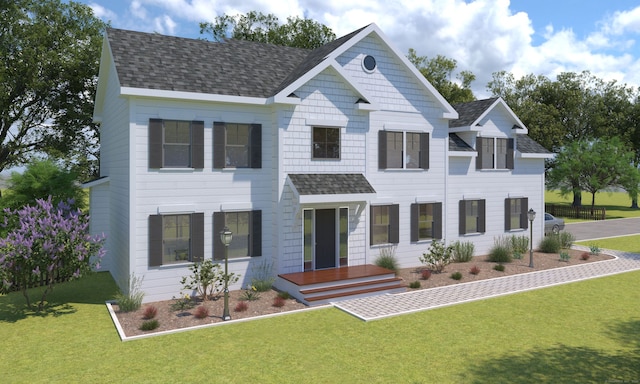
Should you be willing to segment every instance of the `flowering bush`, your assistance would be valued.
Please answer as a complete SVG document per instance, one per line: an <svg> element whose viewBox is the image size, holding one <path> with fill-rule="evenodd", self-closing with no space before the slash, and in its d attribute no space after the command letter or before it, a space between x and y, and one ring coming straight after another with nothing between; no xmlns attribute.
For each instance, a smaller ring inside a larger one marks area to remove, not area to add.
<svg viewBox="0 0 640 384"><path fill-rule="evenodd" d="M99 269L99 262L105 252L103 247L105 236L91 236L88 232L90 218L79 210L71 208L72 201L59 203L55 207L50 196L47 200L38 199L33 207L29 205L17 210L6 209L3 226L8 228L8 233L4 238L0 238L0 291L8 292L13 284L17 285L21 290L30 308L31 304L27 291L34 281L43 278L46 283L38 306L39 311L43 309L46 296L53 288L57 277L65 279L75 279L94 269ZM7 217L12 217L11 225Z"/></svg>
<svg viewBox="0 0 640 384"><path fill-rule="evenodd" d="M227 280L227 284L231 285L235 283L239 280L239 275L233 273L225 274L220 264L214 263L212 260L208 259L202 262L193 264L188 268L192 272L191 276L186 276L182 277L181 282L185 290L190 290L195 291L202 297L203 301L207 301L210 296L216 295L222 291L224 287L225 279Z"/></svg>
<svg viewBox="0 0 640 384"><path fill-rule="evenodd" d="M419 260L434 272L439 273L443 272L446 266L453 261L453 248L450 246L445 246L444 241L434 240L430 245L428 252L419 257Z"/></svg>

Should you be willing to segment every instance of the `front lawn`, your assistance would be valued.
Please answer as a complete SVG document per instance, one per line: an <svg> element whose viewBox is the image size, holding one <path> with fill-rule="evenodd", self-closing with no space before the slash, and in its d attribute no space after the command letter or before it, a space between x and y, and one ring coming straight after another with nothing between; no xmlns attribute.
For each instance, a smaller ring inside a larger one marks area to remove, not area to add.
<svg viewBox="0 0 640 384"><path fill-rule="evenodd" d="M596 193L595 203L596 207L604 207L606 210L606 218L610 219L634 217L640 217L640 209L634 209L630 208L631 204L631 200L629 196L626 192L605 192ZM573 200L572 194L562 197L558 191L545 191L545 203L550 204L570 205ZM592 197L590 193L582 192L582 205L586 207L590 207ZM570 219L565 218L566 223L585 221L577 219Z"/></svg>
<svg viewBox="0 0 640 384"><path fill-rule="evenodd" d="M23 299L19 293L0 297L0 334L4 355L0 362L3 383L44 382L115 382L318 383L473 383L606 382L639 380L640 343L637 336L640 332L640 292L637 288L639 271L365 323L335 308L318 310L123 343L119 339L104 304L117 290L107 272L58 286L51 295L52 309L42 316L23 310Z"/></svg>
<svg viewBox="0 0 640 384"><path fill-rule="evenodd" d="M612 238L605 239L591 240L576 242L576 244L586 246L596 245L601 249L622 249L628 252L636 253L640 254L640 235L632 235L630 236L623 236Z"/></svg>

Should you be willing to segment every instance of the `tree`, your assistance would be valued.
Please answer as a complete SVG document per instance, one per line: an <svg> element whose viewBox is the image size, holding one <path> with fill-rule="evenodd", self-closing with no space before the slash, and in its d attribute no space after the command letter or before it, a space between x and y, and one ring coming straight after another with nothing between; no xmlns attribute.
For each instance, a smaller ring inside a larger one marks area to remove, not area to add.
<svg viewBox="0 0 640 384"><path fill-rule="evenodd" d="M592 212L595 205L595 195L599 191L614 187L622 187L626 184L631 185L635 182L637 188L637 169L632 165L633 153L626 148L618 137L611 138L600 138L592 140L581 140L566 146L557 156L555 164L548 174L549 184L554 187L559 187L562 193L581 191L586 191L592 194L591 208Z"/></svg>
<svg viewBox="0 0 640 384"><path fill-rule="evenodd" d="M418 56L416 51L410 47L407 58L450 104L455 104L473 101L476 99L471 89L471 84L475 79L475 75L469 71L461 71L456 76L460 84L452 81L452 76L457 67L457 61L440 55L430 59L426 56Z"/></svg>
<svg viewBox="0 0 640 384"><path fill-rule="evenodd" d="M280 24L279 19L273 14L264 14L260 12L252 11L244 15L231 16L227 15L217 16L214 22L200 22L200 34L211 34L214 41L221 41L227 38L254 41L278 45L309 49L314 49L333 41L336 37L332 30L326 26L310 19L302 19L298 17L287 17L287 24Z"/></svg>
<svg viewBox="0 0 640 384"><path fill-rule="evenodd" d="M98 149L98 133L96 125L92 121L93 109L103 32L106 25L94 16L89 7L72 1L63 3L59 0L0 0L0 171L23 164L33 157L47 154L81 168L86 179L95 171L96 156Z"/></svg>
<svg viewBox="0 0 640 384"><path fill-rule="evenodd" d="M103 247L104 236L91 236L88 232L89 224L88 217L79 210L73 210L70 205L62 202L56 206L52 202L52 198L45 200L39 198L34 205L8 212L18 217L17 224L0 242L0 292L7 292L17 285L22 292L30 308L31 304L27 290L34 282L44 278L45 285L37 310L43 310L47 294L52 291L57 277L65 279L76 279L95 268L99 269L99 262L104 253ZM5 217L5 225L9 224Z"/></svg>
<svg viewBox="0 0 640 384"><path fill-rule="evenodd" d="M61 168L49 160L33 160L28 166L23 173L13 172L8 181L8 191L0 201L0 205L4 208L18 209L26 205L34 204L37 199L45 199L51 195L54 204L64 201L72 200L74 208L85 209L85 193L81 187L77 184L77 175L72 171L68 171Z"/></svg>

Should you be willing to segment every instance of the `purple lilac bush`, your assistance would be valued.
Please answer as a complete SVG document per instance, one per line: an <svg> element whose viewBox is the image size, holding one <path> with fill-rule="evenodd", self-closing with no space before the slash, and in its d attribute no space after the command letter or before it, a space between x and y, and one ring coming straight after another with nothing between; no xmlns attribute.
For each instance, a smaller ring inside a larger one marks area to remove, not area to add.
<svg viewBox="0 0 640 384"><path fill-rule="evenodd" d="M84 214L78 209L72 209L72 201L62 202L54 206L51 196L47 199L37 199L34 206L28 205L16 210L6 209L2 225L8 228L7 236L0 238L0 291L8 292L13 284L19 285L29 308L31 304L27 290L34 280L39 280L43 275L45 280L44 289L38 307L39 311L43 309L47 295L53 288L56 276L72 279L78 278L94 269L99 269L99 263L105 252L103 246L106 236L90 236L89 231L89 216Z"/></svg>

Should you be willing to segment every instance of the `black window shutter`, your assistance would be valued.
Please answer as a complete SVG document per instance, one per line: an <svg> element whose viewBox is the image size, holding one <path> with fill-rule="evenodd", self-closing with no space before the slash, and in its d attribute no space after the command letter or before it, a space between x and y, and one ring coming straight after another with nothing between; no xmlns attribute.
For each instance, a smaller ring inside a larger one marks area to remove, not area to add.
<svg viewBox="0 0 640 384"><path fill-rule="evenodd" d="M153 119L149 119L148 136L149 140L148 147L149 145L148 152L148 164L149 168L163 168L163 119Z"/></svg>
<svg viewBox="0 0 640 384"><path fill-rule="evenodd" d="M421 133L420 136L420 168L425 169L429 169L429 133Z"/></svg>
<svg viewBox="0 0 640 384"><path fill-rule="evenodd" d="M213 169L221 169L225 168L226 163L225 146L226 142L225 141L226 134L225 123L221 122L214 122L213 135L213 163L214 161Z"/></svg>
<svg viewBox="0 0 640 384"><path fill-rule="evenodd" d="M504 223L505 231L507 231L511 230L511 203L512 199L508 198L506 200L505 198L504 213Z"/></svg>
<svg viewBox="0 0 640 384"><path fill-rule="evenodd" d="M434 219L433 226L433 238L436 239L442 239L442 203L434 203L433 206L433 215Z"/></svg>
<svg viewBox="0 0 640 384"><path fill-rule="evenodd" d="M200 169L204 168L204 121L192 121L191 126L191 167L194 168Z"/></svg>
<svg viewBox="0 0 640 384"><path fill-rule="evenodd" d="M374 227L374 207L372 206L370 206L370 226L369 230L370 238L370 245L374 245L373 241Z"/></svg>
<svg viewBox="0 0 640 384"><path fill-rule="evenodd" d="M255 210L251 212L250 218L251 222L251 231L250 256L254 257L262 255L262 214L261 210Z"/></svg>
<svg viewBox="0 0 640 384"><path fill-rule="evenodd" d="M202 262L204 259L204 213L192 213L191 216L191 262Z"/></svg>
<svg viewBox="0 0 640 384"><path fill-rule="evenodd" d="M410 226L411 226L410 230L411 242L415 242L419 241L419 204L411 204L410 211Z"/></svg>
<svg viewBox="0 0 640 384"><path fill-rule="evenodd" d="M390 224L389 233L389 243L395 244L399 243L399 204L389 205L389 220Z"/></svg>
<svg viewBox="0 0 640 384"><path fill-rule="evenodd" d="M522 198L521 201L521 206L520 223L521 223L520 227L524 229L528 229L528 198Z"/></svg>
<svg viewBox="0 0 640 384"><path fill-rule="evenodd" d="M153 267L162 265L163 255L163 220L162 215L150 215L149 218L148 238L149 242L149 252L148 263L149 267Z"/></svg>
<svg viewBox="0 0 640 384"><path fill-rule="evenodd" d="M220 232L224 229L225 225L225 212L214 212L213 217L213 253L213 260L224 260L224 245L220 238Z"/></svg>
<svg viewBox="0 0 640 384"><path fill-rule="evenodd" d="M482 233L486 232L486 206L484 198L483 200L478 200L478 232Z"/></svg>
<svg viewBox="0 0 640 384"><path fill-rule="evenodd" d="M485 139L481 137L477 137L476 142L476 149L477 153L476 162L476 169L482 169L483 151L484 146L483 145L483 139Z"/></svg>
<svg viewBox="0 0 640 384"><path fill-rule="evenodd" d="M507 169L514 169L514 140L513 138L509 138L507 143L506 166Z"/></svg>
<svg viewBox="0 0 640 384"><path fill-rule="evenodd" d="M378 150L379 166L378 164L379 169L387 169L387 131L379 131L378 138L379 141Z"/></svg>
<svg viewBox="0 0 640 384"><path fill-rule="evenodd" d="M262 129L260 124L252 124L250 131L251 131L250 135L251 165L250 163L251 168L261 168L262 154Z"/></svg>
<svg viewBox="0 0 640 384"><path fill-rule="evenodd" d="M459 203L459 234L465 234L466 232L466 201L464 200L460 200Z"/></svg>

